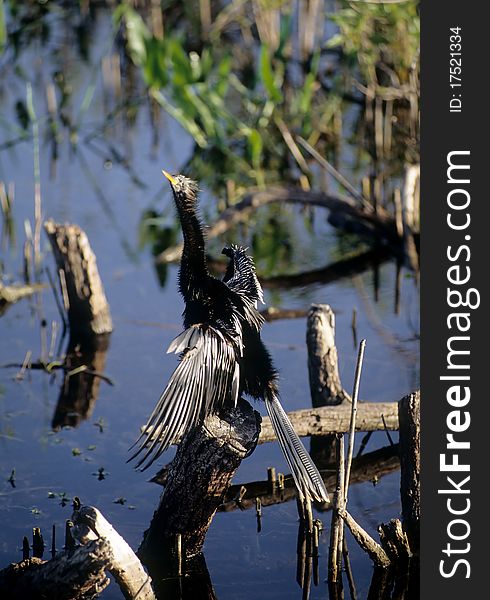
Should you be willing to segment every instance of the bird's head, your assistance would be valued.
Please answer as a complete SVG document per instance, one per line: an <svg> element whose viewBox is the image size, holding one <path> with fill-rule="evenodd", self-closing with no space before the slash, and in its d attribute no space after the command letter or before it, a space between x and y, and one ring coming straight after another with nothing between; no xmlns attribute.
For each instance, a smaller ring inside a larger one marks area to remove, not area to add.
<svg viewBox="0 0 490 600"><path fill-rule="evenodd" d="M191 209L195 208L197 201L198 187L198 183L180 174L172 175L163 170L162 172L169 182L174 196L175 202L182 207Z"/></svg>

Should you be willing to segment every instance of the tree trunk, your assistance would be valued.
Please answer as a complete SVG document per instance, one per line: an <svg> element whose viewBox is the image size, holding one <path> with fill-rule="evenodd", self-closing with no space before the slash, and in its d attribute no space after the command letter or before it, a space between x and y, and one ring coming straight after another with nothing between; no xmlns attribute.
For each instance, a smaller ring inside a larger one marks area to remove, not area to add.
<svg viewBox="0 0 490 600"><path fill-rule="evenodd" d="M418 554L420 542L420 392L418 391L404 397L399 401L400 445L401 477L401 489L402 517L404 529L407 533L411 550Z"/></svg>
<svg viewBox="0 0 490 600"><path fill-rule="evenodd" d="M336 406L328 406L310 409L304 409L288 412L288 416L296 432L300 437L311 436L324 436L333 433L345 433L349 431L351 408L349 403ZM363 402L358 404L356 424L356 431L371 431L398 430L398 404L394 402ZM259 439L259 444L277 440L269 418L265 416L262 421L262 428Z"/></svg>
<svg viewBox="0 0 490 600"><path fill-rule="evenodd" d="M96 258L91 248L85 232L75 225L68 224L64 225L58 224L49 219L44 225L48 237L52 247L60 280L60 286L64 305L68 315L71 335L74 339L103 334L112 332L112 322L110 311L96 263Z"/></svg>
<svg viewBox="0 0 490 600"><path fill-rule="evenodd" d="M203 425L190 431L181 442L174 459L169 466L165 488L149 528L145 534L138 553L142 559L156 579L166 575L175 575L192 568L192 564L185 562L201 552L206 533L238 466L255 449L260 429L260 415L254 411L248 402L240 399L236 407L208 417Z"/></svg>

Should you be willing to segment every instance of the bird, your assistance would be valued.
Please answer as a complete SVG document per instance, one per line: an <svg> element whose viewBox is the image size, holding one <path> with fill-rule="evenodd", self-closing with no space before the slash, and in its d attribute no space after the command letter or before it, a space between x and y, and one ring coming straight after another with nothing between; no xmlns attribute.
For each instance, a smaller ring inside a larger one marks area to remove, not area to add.
<svg viewBox="0 0 490 600"><path fill-rule="evenodd" d="M330 502L327 490L316 466L301 442L280 402L278 384L278 373L260 334L264 319L258 310L258 303L264 301L262 288L257 276L253 258L247 254L248 248L236 245L225 246L222 253L230 259L222 280L210 274L207 264L204 230L198 214L198 183L181 174L175 175L162 171L170 185L183 235L183 249L178 278L178 287L185 304L183 315L184 330L171 342L167 352L179 354L180 360L140 435L131 448L138 447L128 461L138 458L136 468L144 471L171 445L177 443L189 431L204 421L208 415L220 412L225 406L235 406L242 393L264 402L279 443L290 469L300 497L324 503Z"/></svg>

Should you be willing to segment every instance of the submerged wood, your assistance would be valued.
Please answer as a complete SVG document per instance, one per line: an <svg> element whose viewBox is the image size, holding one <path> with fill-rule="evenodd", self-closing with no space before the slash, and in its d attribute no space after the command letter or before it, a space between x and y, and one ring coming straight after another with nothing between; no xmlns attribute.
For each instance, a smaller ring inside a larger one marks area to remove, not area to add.
<svg viewBox="0 0 490 600"><path fill-rule="evenodd" d="M60 279L61 293L70 325L70 332L73 337L80 338L89 335L109 334L112 330L112 321L109 307L97 267L95 255L92 250L85 232L78 225L64 224L57 224L52 220L48 220L43 224L52 248Z"/></svg>
<svg viewBox="0 0 490 600"><path fill-rule="evenodd" d="M259 312L264 318L268 322L286 319L293 319L306 318L308 314L308 310L298 309L289 309L279 308L271 306Z"/></svg>
<svg viewBox="0 0 490 600"><path fill-rule="evenodd" d="M215 512L222 502L233 476L241 461L255 449L260 429L260 415L245 401L240 399L236 408L227 409L219 415L210 415L203 424L189 432L180 443L175 457L168 467L165 488L149 528L146 532L139 550L139 555L150 570L162 576L176 574L175 537L181 535L184 570L190 566L185 561L201 553L205 537Z"/></svg>
<svg viewBox="0 0 490 600"><path fill-rule="evenodd" d="M103 539L97 539L84 546L77 547L73 552L65 552L60 554L48 561L44 561L38 558L33 558L11 565L0 572L0 597L5 600L27 598L31 600L44 600L48 598L54 600L83 600L95 597L110 583L105 572L111 561L112 555L109 542Z"/></svg>
<svg viewBox="0 0 490 600"><path fill-rule="evenodd" d="M254 191L247 195L238 203L223 212L213 226L209 227L207 231L207 238L211 239L226 232L235 225L246 220L252 212L263 206L273 203L287 203L322 207L335 213L346 214L364 225L364 231L376 236L384 238L396 244L400 242L397 232L395 220L392 216L375 214L364 210L348 197L336 196L318 191L306 191L299 189L272 187L263 191ZM168 248L155 258L158 263L167 263L179 261L182 251L182 244Z"/></svg>
<svg viewBox="0 0 490 600"><path fill-rule="evenodd" d="M296 489L291 475L286 475L284 479L284 488L280 490L275 486L272 490L270 480L265 480L234 484L226 492L223 503L218 509L222 512L228 512L239 509L243 510L255 508L256 499L259 499L262 507L268 506L290 501L296 498ZM376 480L399 469L400 465L398 449L398 445L385 447L353 459L350 481L351 485ZM336 478L336 467L333 462L328 468L320 470L327 489L335 490Z"/></svg>
<svg viewBox="0 0 490 600"><path fill-rule="evenodd" d="M325 406L317 408L296 410L287 413L295 430L299 436L322 436L334 433L345 433L349 431L351 412L350 402L336 406ZM367 431L398 430L398 404L394 402L360 402L357 409L356 431ZM269 418L263 416L262 427L258 444L274 441L276 437Z"/></svg>
<svg viewBox="0 0 490 600"><path fill-rule="evenodd" d="M420 542L420 391L416 391L400 400L398 404L400 429L400 443L401 481L400 491L402 507L402 515L403 527L407 534L411 549L414 553L418 553Z"/></svg>

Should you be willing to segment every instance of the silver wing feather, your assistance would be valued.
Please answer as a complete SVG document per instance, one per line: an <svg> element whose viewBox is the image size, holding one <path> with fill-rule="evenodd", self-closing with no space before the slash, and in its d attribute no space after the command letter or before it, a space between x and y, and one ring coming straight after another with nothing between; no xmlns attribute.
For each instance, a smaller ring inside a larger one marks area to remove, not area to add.
<svg viewBox="0 0 490 600"><path fill-rule="evenodd" d="M230 263L223 280L227 284L229 288L240 294L245 296L257 305L257 300L264 304L263 291L260 283L257 277L255 266L253 259L247 252L248 248L232 244L231 246L223 249L223 254L227 255L230 259Z"/></svg>
<svg viewBox="0 0 490 600"><path fill-rule="evenodd" d="M178 442L185 433L200 422L209 414L218 411L226 402L236 404L238 398L240 374L234 343L218 330L210 326L194 325L184 331L171 342L168 352L182 353L181 359L134 446L139 445L139 449L128 459L131 460L142 454L135 468L147 469L170 445Z"/></svg>

